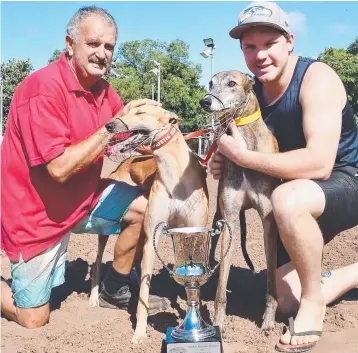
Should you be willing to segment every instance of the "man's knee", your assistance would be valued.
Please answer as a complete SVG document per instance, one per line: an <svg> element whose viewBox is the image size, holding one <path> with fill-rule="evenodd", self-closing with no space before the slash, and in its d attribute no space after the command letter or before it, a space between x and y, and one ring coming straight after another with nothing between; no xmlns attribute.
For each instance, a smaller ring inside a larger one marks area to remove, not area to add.
<svg viewBox="0 0 358 353"><path fill-rule="evenodd" d="M128 222L129 225L140 228L142 227L144 220L145 212L140 212L142 211L133 213L131 218L130 222Z"/></svg>
<svg viewBox="0 0 358 353"><path fill-rule="evenodd" d="M148 202L146 198L144 196L140 196L133 201L128 210L127 213L124 218L124 221L129 225L135 226L136 225L140 227L143 223L146 210Z"/></svg>
<svg viewBox="0 0 358 353"><path fill-rule="evenodd" d="M287 220L289 218L298 213L298 201L291 187L285 184L284 184L277 187L273 192L271 196L271 201L274 214L275 218Z"/></svg>
<svg viewBox="0 0 358 353"><path fill-rule="evenodd" d="M142 223L144 219L145 214L148 203L148 200L143 196L142 196L138 198L138 203L136 207L136 219L137 223Z"/></svg>
<svg viewBox="0 0 358 353"><path fill-rule="evenodd" d="M23 308L17 308L17 311L18 321L21 326L31 329L43 327L45 325L49 322L50 314L49 305L48 303L43 306L36 308L27 309Z"/></svg>
<svg viewBox="0 0 358 353"><path fill-rule="evenodd" d="M273 192L271 196L271 199L273 210L275 217L278 222L290 222L294 220L298 217L305 214L310 214L316 218L318 216L323 212L325 201L323 192L317 184L309 180L295 180L283 184L277 187Z"/></svg>

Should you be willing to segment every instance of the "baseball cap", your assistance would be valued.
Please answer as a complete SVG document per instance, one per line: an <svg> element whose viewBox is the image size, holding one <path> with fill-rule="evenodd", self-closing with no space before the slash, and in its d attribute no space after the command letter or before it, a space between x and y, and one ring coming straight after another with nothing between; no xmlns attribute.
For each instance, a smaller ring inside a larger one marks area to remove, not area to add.
<svg viewBox="0 0 358 353"><path fill-rule="evenodd" d="M256 1L251 3L242 11L240 13L238 20L238 25L232 29L229 33L230 36L235 39L240 39L243 32L245 30L250 26L261 25L272 27L290 34L289 21L289 17L276 3L272 2L266 2Z"/></svg>

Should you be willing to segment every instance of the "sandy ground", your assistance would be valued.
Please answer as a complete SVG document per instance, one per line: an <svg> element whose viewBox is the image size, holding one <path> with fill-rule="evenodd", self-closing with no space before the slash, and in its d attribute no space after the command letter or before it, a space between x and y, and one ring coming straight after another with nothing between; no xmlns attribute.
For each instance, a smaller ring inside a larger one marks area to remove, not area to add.
<svg viewBox="0 0 358 353"><path fill-rule="evenodd" d="M172 303L168 311L149 318L149 339L140 346L130 344L136 316L123 311L88 307L88 300L91 266L95 260L97 244L96 236L84 235L72 235L69 246L68 259L66 266L66 282L61 286L53 290L51 302L52 310L50 323L43 328L28 330L1 318L1 352L6 353L64 353L70 352L79 353L92 352L115 353L140 352L145 353L164 352L163 340L167 326L175 326L184 315L186 308L184 288L174 282L156 260L151 289L151 293L167 298ZM274 352L274 346L285 323L284 319L278 318L275 330L267 334L261 331L259 326L264 307L264 300L266 273L265 267L261 223L255 211L247 211L248 235L248 251L257 271L255 275L249 270L236 246L234 252L234 260L229 279L227 315L223 337L224 353L265 353ZM325 320L323 337L312 353L358 353L358 290L354 290L328 308ZM332 269L358 261L358 226L343 233L326 247L324 255L324 269ZM202 315L210 323L213 316L213 303L218 277L214 277L201 289ZM111 237L104 255L102 273L106 273L112 259L115 237ZM1 268L4 278L10 278L9 261L3 253ZM215 199L215 183L209 178L211 202L211 215L213 215ZM168 244L162 244L162 251L169 261L171 254ZM107 163L103 175L107 175L114 163Z"/></svg>

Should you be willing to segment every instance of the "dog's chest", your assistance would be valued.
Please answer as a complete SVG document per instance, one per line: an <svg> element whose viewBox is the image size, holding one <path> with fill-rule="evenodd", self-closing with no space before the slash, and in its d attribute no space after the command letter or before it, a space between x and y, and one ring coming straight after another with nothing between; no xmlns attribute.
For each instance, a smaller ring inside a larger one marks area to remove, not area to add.
<svg viewBox="0 0 358 353"><path fill-rule="evenodd" d="M169 204L169 210L171 214L187 212L195 212L195 211L197 207L202 201L203 196L203 192L200 190L194 190L191 194L186 197L179 196L174 194L170 199Z"/></svg>
<svg viewBox="0 0 358 353"><path fill-rule="evenodd" d="M245 209L252 207L257 210L269 207L270 209L270 196L277 185L277 180L273 178L258 172L240 167L231 163L227 167L225 176L221 187L221 191L224 202L231 209L232 205L236 204Z"/></svg>
<svg viewBox="0 0 358 353"><path fill-rule="evenodd" d="M265 191L268 187L268 178L265 177L260 173L247 169L241 167L231 163L227 167L224 184L224 189L229 189L240 190L245 193Z"/></svg>
<svg viewBox="0 0 358 353"><path fill-rule="evenodd" d="M225 181L224 183L226 187L232 188L237 190L239 189L243 190L247 190L249 186L249 184L247 174L245 169L233 163L229 162L228 162L226 166L225 174L224 177Z"/></svg>

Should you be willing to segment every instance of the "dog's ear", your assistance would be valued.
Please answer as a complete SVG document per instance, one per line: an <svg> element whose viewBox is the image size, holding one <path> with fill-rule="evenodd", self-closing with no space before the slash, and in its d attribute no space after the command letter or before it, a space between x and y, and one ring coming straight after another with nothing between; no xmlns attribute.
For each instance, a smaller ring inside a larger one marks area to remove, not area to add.
<svg viewBox="0 0 358 353"><path fill-rule="evenodd" d="M174 117L170 118L169 123L173 125L177 125L180 126L182 124L183 120L182 118L175 116L177 117Z"/></svg>
<svg viewBox="0 0 358 353"><path fill-rule="evenodd" d="M183 120L182 118L177 116L175 120L177 120L173 123L176 124L180 126L182 124Z"/></svg>
<svg viewBox="0 0 358 353"><path fill-rule="evenodd" d="M169 119L169 123L173 125L177 124L180 125L183 119L179 117L174 113L172 112L167 112L170 114Z"/></svg>
<svg viewBox="0 0 358 353"><path fill-rule="evenodd" d="M254 77L253 76L249 74L245 74L245 81L244 86L245 84L245 89L247 92L251 90L252 90L253 86L255 83Z"/></svg>

